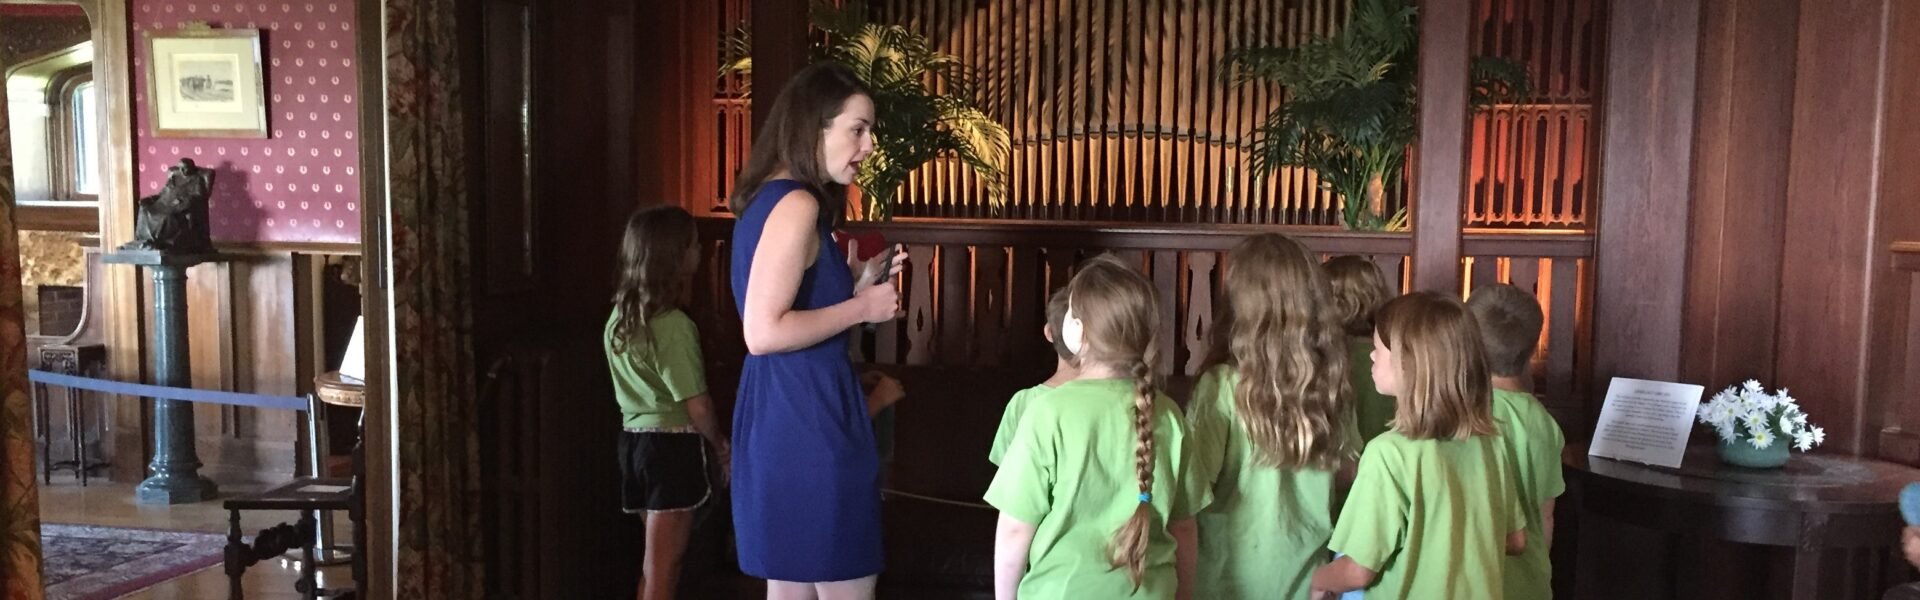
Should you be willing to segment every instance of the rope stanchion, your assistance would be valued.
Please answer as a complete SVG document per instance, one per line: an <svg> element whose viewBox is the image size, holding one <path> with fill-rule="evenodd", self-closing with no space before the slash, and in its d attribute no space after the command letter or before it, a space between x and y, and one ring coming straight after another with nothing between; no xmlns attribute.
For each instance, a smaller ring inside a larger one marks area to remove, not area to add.
<svg viewBox="0 0 1920 600"><path fill-rule="evenodd" d="M220 404L282 410L304 411L309 408L306 398L205 390L122 382L63 374L31 369L28 373L30 381L41 384L120 395L139 396L157 399Z"/></svg>

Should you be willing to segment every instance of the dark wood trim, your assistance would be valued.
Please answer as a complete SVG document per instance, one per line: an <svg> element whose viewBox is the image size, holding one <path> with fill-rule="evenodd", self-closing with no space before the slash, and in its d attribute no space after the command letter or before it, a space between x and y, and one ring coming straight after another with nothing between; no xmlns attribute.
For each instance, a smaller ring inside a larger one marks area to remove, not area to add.
<svg viewBox="0 0 1920 600"><path fill-rule="evenodd" d="M1696 77L1702 11L1700 0L1673 0L1610 11L1606 89L1625 91L1608 97L1603 110L1603 153L1596 240L1592 386L1599 391L1615 376L1673 381L1679 374L1691 198Z"/></svg>
<svg viewBox="0 0 1920 600"><path fill-rule="evenodd" d="M55 231L89 233L97 233L99 229L100 210L96 202L53 201L51 202L19 202L16 208L17 228L23 231Z"/></svg>
<svg viewBox="0 0 1920 600"><path fill-rule="evenodd" d="M1427 0L1419 10L1418 131L1417 153L1413 165L1414 180L1412 285L1415 290L1456 291L1460 285L1462 208L1465 201L1470 137L1469 74L1472 3L1467 0Z"/></svg>
<svg viewBox="0 0 1920 600"><path fill-rule="evenodd" d="M1920 242L1894 242L1890 247L1892 258L1891 266L1895 269L1906 271L1920 272Z"/></svg>
<svg viewBox="0 0 1920 600"><path fill-rule="evenodd" d="M132 117L133 103L133 76L130 22L130 0L101 0L91 15L95 48L95 79L102 86L99 106L102 129L101 162L103 173L103 188L99 203L100 247L113 249L133 239L136 155ZM146 317L145 288L134 268L107 268L103 270L105 301L102 317L108 354L108 376L120 381L145 381L145 341L142 334ZM115 447L120 453L111 470L115 481L138 481L144 477L148 449L145 421L146 403L128 397L114 403Z"/></svg>
<svg viewBox="0 0 1920 600"><path fill-rule="evenodd" d="M386 88L385 42L388 34L384 0L356 0L356 21L361 24L356 51L359 67L356 82L361 97L369 100L360 103L361 225L361 289L367 380L362 435L366 490L363 495L365 520L364 545L366 581L361 582L361 596L369 598L393 598L398 584L398 519L397 491L400 480L397 457L398 443L391 436L397 408L392 399L390 336L393 332L390 249L388 236L390 208L387 195Z"/></svg>
<svg viewBox="0 0 1920 600"><path fill-rule="evenodd" d="M1585 232L1543 233L1475 233L1470 231L1462 239L1462 255L1476 257L1488 256L1507 257L1592 257L1594 236Z"/></svg>
<svg viewBox="0 0 1920 600"><path fill-rule="evenodd" d="M760 131L779 92L791 77L805 66L808 55L808 14L811 3L795 0L751 0L750 27L752 34L753 71L751 77L753 95L763 100L752 103L751 115L752 131Z"/></svg>

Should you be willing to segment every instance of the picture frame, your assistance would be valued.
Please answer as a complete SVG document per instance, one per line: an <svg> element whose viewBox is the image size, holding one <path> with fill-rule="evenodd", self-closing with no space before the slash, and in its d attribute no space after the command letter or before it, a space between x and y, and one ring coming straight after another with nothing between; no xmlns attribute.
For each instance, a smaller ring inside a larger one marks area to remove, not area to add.
<svg viewBox="0 0 1920 600"><path fill-rule="evenodd" d="M147 32L147 109L151 134L159 138L269 138L261 30L191 28Z"/></svg>

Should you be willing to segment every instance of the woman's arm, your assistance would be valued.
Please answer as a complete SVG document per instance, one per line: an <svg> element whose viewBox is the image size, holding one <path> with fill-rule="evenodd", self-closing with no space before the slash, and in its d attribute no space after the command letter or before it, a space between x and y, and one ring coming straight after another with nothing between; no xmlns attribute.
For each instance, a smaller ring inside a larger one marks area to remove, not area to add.
<svg viewBox="0 0 1920 600"><path fill-rule="evenodd" d="M1311 587L1316 595L1327 593L1340 594L1364 588L1372 584L1376 575L1372 570L1360 565L1350 557L1342 556L1334 561L1317 569L1312 575Z"/></svg>
<svg viewBox="0 0 1920 600"><path fill-rule="evenodd" d="M829 307L812 310L794 310L793 303L805 271L819 255L819 241L815 227L820 210L818 202L810 193L797 190L784 196L768 217L753 257L742 314L744 340L750 353L761 355L795 350L814 345L863 322L881 322L894 318L899 296L892 285L876 285L863 288L851 299Z"/></svg>
<svg viewBox="0 0 1920 600"><path fill-rule="evenodd" d="M1191 600L1194 596L1194 590L1197 584L1198 529L1195 519L1189 518L1172 522L1169 527L1176 542L1176 577L1177 581L1176 600Z"/></svg>
<svg viewBox="0 0 1920 600"><path fill-rule="evenodd" d="M1019 521L1003 511L999 518L995 541L994 560L994 594L996 600L1016 600L1018 585L1026 572L1029 551L1037 526Z"/></svg>

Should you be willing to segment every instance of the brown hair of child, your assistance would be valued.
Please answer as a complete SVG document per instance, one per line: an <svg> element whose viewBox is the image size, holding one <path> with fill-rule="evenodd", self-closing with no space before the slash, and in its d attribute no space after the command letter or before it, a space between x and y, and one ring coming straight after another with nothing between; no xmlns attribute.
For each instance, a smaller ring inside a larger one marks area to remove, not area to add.
<svg viewBox="0 0 1920 600"><path fill-rule="evenodd" d="M1323 265L1330 280L1332 292L1331 303L1337 318L1349 336L1364 337L1371 335L1374 327L1373 316L1376 310L1392 296L1384 278L1376 265L1365 257L1354 255L1335 256Z"/></svg>
<svg viewBox="0 0 1920 600"><path fill-rule="evenodd" d="M1133 514L1113 535L1107 548L1111 566L1125 569L1136 590L1143 583L1153 510L1148 500L1153 485L1154 449L1153 412L1158 383L1152 367L1157 362L1162 348L1157 335L1158 301L1153 286L1141 273L1108 254L1086 262L1068 285L1070 311L1082 324L1083 342L1078 355L1081 366L1099 364L1128 375L1134 383L1133 429L1136 435L1134 458L1136 479L1141 501Z"/></svg>
<svg viewBox="0 0 1920 600"><path fill-rule="evenodd" d="M1399 364L1400 388L1392 428L1411 439L1467 439L1475 435L1492 435L1497 432L1491 414L1492 391L1491 380L1476 321L1465 305L1454 296L1428 291L1402 296L1386 303L1375 316L1376 334Z"/></svg>
<svg viewBox="0 0 1920 600"><path fill-rule="evenodd" d="M1536 298L1520 288L1505 284L1494 284L1478 288L1470 296L1466 304L1479 325L1486 351L1490 370L1494 375L1508 377L1521 377L1527 374L1544 324L1544 314Z"/></svg>
<svg viewBox="0 0 1920 600"><path fill-rule="evenodd" d="M1328 305L1332 287L1312 252L1297 241L1279 234L1268 233L1248 237L1230 251L1222 287L1225 303L1213 327L1210 360L1233 366L1239 375L1233 394L1237 414L1260 465L1285 469L1306 467L1330 471L1353 453L1354 441L1346 438L1352 392L1348 377L1348 350L1342 329Z"/></svg>
<svg viewBox="0 0 1920 600"><path fill-rule="evenodd" d="M694 250L696 235L695 221L688 211L674 205L657 205L636 210L629 218L621 244L618 282L613 300L618 317L614 330L613 349L625 353L628 341L646 338L650 319L661 312L676 307L685 300L690 276L698 265L698 255Z"/></svg>
<svg viewBox="0 0 1920 600"><path fill-rule="evenodd" d="M1064 338L1061 334L1062 326L1068 307L1068 287L1062 287L1050 296L1046 306L1046 326L1048 335L1051 340L1051 344L1058 358L1069 363L1074 362L1075 358L1072 352L1066 345Z"/></svg>

